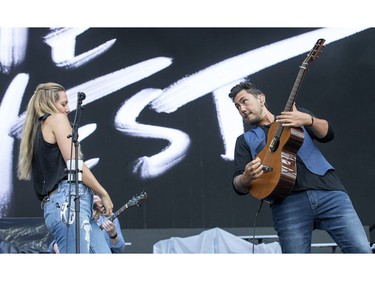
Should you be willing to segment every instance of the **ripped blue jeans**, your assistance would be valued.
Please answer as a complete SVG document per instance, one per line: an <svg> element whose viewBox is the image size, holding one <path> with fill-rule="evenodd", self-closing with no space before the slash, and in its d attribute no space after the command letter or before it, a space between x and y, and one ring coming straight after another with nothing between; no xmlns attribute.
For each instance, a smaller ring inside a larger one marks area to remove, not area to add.
<svg viewBox="0 0 375 281"><path fill-rule="evenodd" d="M76 243L76 231L75 195L75 183L71 184L65 180L60 182L55 192L46 198L42 204L43 206L45 223L49 231L53 236L58 246L60 253L111 253L106 241L103 233L95 223L92 217L93 195L91 190L81 183L79 185L79 194L80 206L79 219L80 231L79 250L77 250ZM69 188L71 189L70 196L70 208L67 207L69 200Z"/></svg>

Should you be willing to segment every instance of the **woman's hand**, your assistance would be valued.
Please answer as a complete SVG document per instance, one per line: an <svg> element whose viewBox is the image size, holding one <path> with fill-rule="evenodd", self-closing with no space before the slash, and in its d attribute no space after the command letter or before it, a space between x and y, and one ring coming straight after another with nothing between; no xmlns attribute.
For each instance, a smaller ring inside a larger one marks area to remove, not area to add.
<svg viewBox="0 0 375 281"><path fill-rule="evenodd" d="M113 204L111 200L111 199L108 194L103 195L99 196L101 198L103 206L104 206L104 210L101 210L103 215L108 216L112 213L113 209Z"/></svg>

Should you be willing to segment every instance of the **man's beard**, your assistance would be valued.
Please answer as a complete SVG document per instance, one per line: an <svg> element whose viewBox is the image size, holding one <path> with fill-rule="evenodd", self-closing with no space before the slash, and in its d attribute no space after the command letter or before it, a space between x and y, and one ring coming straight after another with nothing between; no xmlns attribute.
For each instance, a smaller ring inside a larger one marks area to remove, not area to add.
<svg viewBox="0 0 375 281"><path fill-rule="evenodd" d="M248 124L253 126L258 124L261 120L261 119L260 115L256 115L258 116L254 116L256 117L250 120L246 119L246 120Z"/></svg>

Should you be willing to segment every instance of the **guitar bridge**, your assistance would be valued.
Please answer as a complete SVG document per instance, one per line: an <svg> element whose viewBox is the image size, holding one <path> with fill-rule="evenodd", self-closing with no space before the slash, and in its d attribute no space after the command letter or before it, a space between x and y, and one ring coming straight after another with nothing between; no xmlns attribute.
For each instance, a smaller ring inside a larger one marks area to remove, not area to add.
<svg viewBox="0 0 375 281"><path fill-rule="evenodd" d="M274 169L273 168L269 166L265 165L262 167L262 169L265 173L270 172Z"/></svg>

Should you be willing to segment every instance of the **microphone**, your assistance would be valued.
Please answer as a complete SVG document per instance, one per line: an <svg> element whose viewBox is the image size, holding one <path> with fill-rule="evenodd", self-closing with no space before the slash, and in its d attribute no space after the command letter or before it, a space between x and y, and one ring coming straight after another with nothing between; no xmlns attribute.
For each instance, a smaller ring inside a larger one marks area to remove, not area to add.
<svg viewBox="0 0 375 281"><path fill-rule="evenodd" d="M83 92L78 92L77 97L78 95L78 100L79 102L83 101L86 97L85 93Z"/></svg>

